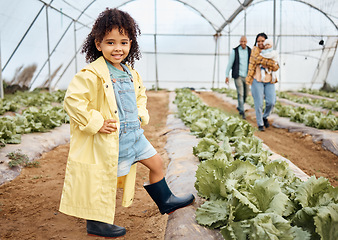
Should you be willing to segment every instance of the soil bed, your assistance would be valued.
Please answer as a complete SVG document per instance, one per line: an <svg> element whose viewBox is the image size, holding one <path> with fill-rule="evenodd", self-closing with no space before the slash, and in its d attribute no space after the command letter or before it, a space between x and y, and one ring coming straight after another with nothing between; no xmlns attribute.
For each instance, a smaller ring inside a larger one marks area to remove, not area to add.
<svg viewBox="0 0 338 240"><path fill-rule="evenodd" d="M40 168L27 168L23 169L20 175L12 181L4 184L0 186L0 239L24 240L28 239L49 240L67 239L71 240L98 239L103 239L94 237L87 236L85 226L85 220L65 215L58 211L59 204L63 183L66 164L69 148L69 144L57 147L49 152L43 154L41 158L36 160L40 162ZM167 220L167 215L161 215L157 209L157 207L143 188L143 183L148 180L148 169L138 163L138 169L134 203L128 208L121 207L121 193L118 194L117 215L114 222L118 225L126 227L127 231L126 236L118 239L138 240L157 239L164 239ZM166 132L166 123L168 112L168 92L164 91L157 92L147 91L148 99L148 108L150 115L150 124L144 128L146 136L163 158L165 167L167 166L169 161L164 147L166 143L166 136L161 133Z"/></svg>
<svg viewBox="0 0 338 240"><path fill-rule="evenodd" d="M19 177L0 186L0 239L31 239L52 240L65 239L75 240L82 239L103 239L86 236L85 220L68 216L58 212L58 208L60 199L69 147L69 143L58 147L47 153L43 154L41 158L36 160L40 162L40 168L27 168L22 171ZM303 170L308 175L322 176L328 178L333 186L337 186L338 157L330 152L323 149L319 143L313 143L311 137L296 133L291 133L284 129L271 127L264 132L254 133L260 138L275 152L287 158ZM139 163L138 168L135 199L133 204L128 208L121 207L119 198L117 210L116 224L127 228L127 236L118 239L138 240L155 239L164 239L167 220L167 216L159 213L156 206L143 188L143 183L148 180L148 170ZM148 91L148 107L151 119L149 125L145 127L145 135L161 155L167 167L169 160L164 148L166 143L166 123L168 112L168 92L164 91L154 92ZM198 95L210 106L215 106L237 115L236 106L222 102L211 93L203 92ZM255 126L254 113L248 111L248 121ZM120 192L118 198L122 197Z"/></svg>

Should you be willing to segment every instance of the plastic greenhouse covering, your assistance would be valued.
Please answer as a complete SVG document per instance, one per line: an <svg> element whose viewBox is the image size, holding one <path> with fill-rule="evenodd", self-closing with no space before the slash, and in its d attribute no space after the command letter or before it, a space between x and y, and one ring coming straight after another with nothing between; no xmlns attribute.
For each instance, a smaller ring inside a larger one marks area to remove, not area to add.
<svg viewBox="0 0 338 240"><path fill-rule="evenodd" d="M246 35L248 39L248 46L253 47L257 33L265 32L274 42L274 47L279 53L280 69L278 73L280 81L276 89L285 90L303 88L321 88L325 82L333 86L338 86L338 59L337 55L338 35L338 0L185 0L80 0L0 0L0 38L1 80L8 84L26 85L30 89L41 87L52 89L66 89L74 74L86 64L84 57L80 52L82 44L96 18L106 7L117 8L128 12L138 23L142 33L139 39L143 58L135 64L135 68L141 75L147 88L161 88L172 89L186 87L201 88L224 87L225 73L230 51L237 46L242 35Z"/></svg>

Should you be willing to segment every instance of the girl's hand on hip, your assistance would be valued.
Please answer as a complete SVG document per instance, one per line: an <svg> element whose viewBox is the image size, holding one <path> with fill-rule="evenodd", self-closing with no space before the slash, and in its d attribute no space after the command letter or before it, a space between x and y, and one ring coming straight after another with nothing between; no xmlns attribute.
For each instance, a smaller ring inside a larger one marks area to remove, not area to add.
<svg viewBox="0 0 338 240"><path fill-rule="evenodd" d="M117 131L116 120L113 119L109 119L104 121L103 125L99 131L101 133L105 133L109 134L113 132Z"/></svg>

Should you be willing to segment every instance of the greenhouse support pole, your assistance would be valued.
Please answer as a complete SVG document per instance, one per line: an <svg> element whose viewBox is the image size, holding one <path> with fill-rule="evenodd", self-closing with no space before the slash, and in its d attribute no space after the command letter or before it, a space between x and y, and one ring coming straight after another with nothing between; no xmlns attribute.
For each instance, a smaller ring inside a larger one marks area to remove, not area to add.
<svg viewBox="0 0 338 240"><path fill-rule="evenodd" d="M158 67L157 52L157 38L155 33L154 36L154 45L155 53L154 51L155 57L155 90L157 91L159 87L158 76Z"/></svg>
<svg viewBox="0 0 338 240"><path fill-rule="evenodd" d="M279 66L281 66L281 62L282 58L281 53L282 55L282 0L280 0L280 32L279 49ZM279 91L281 91L281 69L279 69Z"/></svg>
<svg viewBox="0 0 338 240"><path fill-rule="evenodd" d="M69 67L70 66L77 55L81 50L81 46L76 52L75 54L64 69L57 81L55 82L54 87L54 89L62 78L64 74L65 74Z"/></svg>
<svg viewBox="0 0 338 240"><path fill-rule="evenodd" d="M2 74L2 68L1 53L1 32L0 34L0 89L1 87L0 92L0 98L3 99L4 97L4 88Z"/></svg>
<svg viewBox="0 0 338 240"><path fill-rule="evenodd" d="M157 0L154 0L154 6L155 10L154 13L155 27L154 42L155 58L155 90L158 91L159 86L158 73L158 69L157 52Z"/></svg>
<svg viewBox="0 0 338 240"><path fill-rule="evenodd" d="M228 36L228 62L229 62L231 51L231 46L230 39L231 41L230 36L230 30L231 32L230 27L232 25L228 24L230 25L227 27L229 27ZM228 84L226 84L228 87L228 89L230 85Z"/></svg>
<svg viewBox="0 0 338 240"><path fill-rule="evenodd" d="M48 10L48 5L46 5L46 28L47 42L47 46L48 62L48 87L50 93L51 91L51 74L50 57L50 44L49 31L49 27Z"/></svg>
<svg viewBox="0 0 338 240"><path fill-rule="evenodd" d="M218 80L217 83L218 81L217 88L221 87L220 86L220 41L218 41L217 46L218 46L217 49L217 66L218 72L217 70L218 75L217 73ZM220 32L218 37L222 37L221 36Z"/></svg>
<svg viewBox="0 0 338 240"><path fill-rule="evenodd" d="M230 24L229 24L228 39L228 52L230 57L231 44L230 42L231 38L230 40L231 37L230 32L231 32L230 28Z"/></svg>
<svg viewBox="0 0 338 240"><path fill-rule="evenodd" d="M247 20L246 7L244 9L244 36L246 36L246 30L247 24Z"/></svg>
<svg viewBox="0 0 338 240"><path fill-rule="evenodd" d="M74 27L74 45L75 59L74 58L75 62L75 73L76 73L78 72L77 67L77 50L76 35L76 21L73 21Z"/></svg>
<svg viewBox="0 0 338 240"><path fill-rule="evenodd" d="M6 68L9 63L19 47L20 47L21 44L30 30L39 16L45 6L42 6L42 7L36 15L34 19L26 31L23 36L20 40L16 47L9 58L8 59L4 66L3 71Z"/></svg>
<svg viewBox="0 0 338 240"><path fill-rule="evenodd" d="M274 47L272 48L276 49L276 0L274 0L273 3L273 43Z"/></svg>
<svg viewBox="0 0 338 240"><path fill-rule="evenodd" d="M66 29L63 34L58 41L51 52L50 52L49 56L50 56L54 53L61 42L62 40L65 36L69 29L72 25L73 23L71 22ZM49 58L47 58L47 59L44 63L40 68L40 69L32 81L31 80L30 87L31 87L40 75L40 74L44 68L47 63Z"/></svg>
<svg viewBox="0 0 338 240"><path fill-rule="evenodd" d="M215 43L214 61L213 73L212 88L214 88L215 81L216 69L217 61L217 57L218 41L218 33L217 33L212 37L214 37Z"/></svg>

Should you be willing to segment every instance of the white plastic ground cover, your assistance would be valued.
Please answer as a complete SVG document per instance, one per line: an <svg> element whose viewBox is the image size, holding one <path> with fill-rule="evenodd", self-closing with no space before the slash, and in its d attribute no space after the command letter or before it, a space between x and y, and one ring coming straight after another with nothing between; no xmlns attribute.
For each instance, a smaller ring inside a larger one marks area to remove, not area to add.
<svg viewBox="0 0 338 240"><path fill-rule="evenodd" d="M70 137L70 129L69 124L64 124L59 127L47 132L41 133L37 133L23 134L21 140L21 144L7 144L5 147L0 149L0 185L12 180L18 176L21 171L21 167L9 168L8 162L11 160L5 156L9 153L19 151L23 154L26 154L31 162L41 157L42 153L47 152L60 145L64 144L69 143Z"/></svg>
<svg viewBox="0 0 338 240"><path fill-rule="evenodd" d="M285 104L297 107L306 107L304 108L308 109L321 112L324 113L328 113L330 110L325 108L318 107L312 106L308 104L303 104L294 102L290 100L282 98L278 98L277 96L277 101L282 102L280 103L285 103ZM331 110L331 112L336 116L338 116L338 112L334 111Z"/></svg>
<svg viewBox="0 0 338 240"><path fill-rule="evenodd" d="M193 239L197 240L204 239L202 240L224 239L218 230L212 230L204 227L198 224L195 219L195 210L205 201L198 196L194 184L196 180L195 173L200 162L192 153L193 146L197 145L199 141L197 138L190 133L190 129L186 127L182 121L174 116L177 111L177 107L172 103L175 97L175 93L171 91L169 99L169 109L170 113L167 120L167 129L168 127L166 150L170 159L170 164L168 165L166 177L169 186L173 192L179 196L188 193L192 193L196 196L196 201L193 205L176 211L169 216L165 236L165 240L189 240ZM304 181L310 177L306 174L289 160L273 152L263 143L264 148L269 150L272 154L269 158L271 160L281 159L289 163L290 167L298 178Z"/></svg>
<svg viewBox="0 0 338 240"><path fill-rule="evenodd" d="M174 116L177 112L177 106L172 103L175 98L175 93L171 92L169 96L169 113L167 120L167 126L168 130L167 137L166 150L171 161L170 162L167 168L166 179L169 186L175 195L180 196L189 193L193 193L196 199L193 205L182 209L180 209L169 215L165 235L165 240L186 240L197 239L210 240L223 239L223 238L219 231L208 229L198 224L195 219L195 210L204 202L197 194L194 184L196 180L195 173L199 164L199 159L192 154L192 147L198 144L198 139L190 133L190 129L186 127L182 121Z"/></svg>
<svg viewBox="0 0 338 240"><path fill-rule="evenodd" d="M322 141L322 147L338 156L338 133L330 130L318 129L306 126L302 123L291 122L288 118L284 117L280 117L276 114L272 114L269 118L273 121L272 125L277 128L282 128L287 129L291 132L300 132L304 134L304 135L308 134L312 136L312 140L315 142ZM213 92L213 94L223 101L231 104L237 106L237 100L220 93ZM247 104L244 104L245 110L251 109L251 106Z"/></svg>
<svg viewBox="0 0 338 240"><path fill-rule="evenodd" d="M335 99L327 97L316 95L311 94L307 93L297 92L291 92L292 94L304 97L316 99L321 99L331 101L336 101Z"/></svg>

